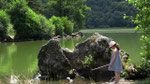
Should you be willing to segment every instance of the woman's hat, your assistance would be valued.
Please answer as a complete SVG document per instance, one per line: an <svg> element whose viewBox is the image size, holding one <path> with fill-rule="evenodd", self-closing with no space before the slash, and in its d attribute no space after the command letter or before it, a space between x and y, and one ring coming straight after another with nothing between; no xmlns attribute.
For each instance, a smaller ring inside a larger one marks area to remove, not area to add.
<svg viewBox="0 0 150 84"><path fill-rule="evenodd" d="M109 46L110 48L114 46L116 43L115 41L110 41Z"/></svg>

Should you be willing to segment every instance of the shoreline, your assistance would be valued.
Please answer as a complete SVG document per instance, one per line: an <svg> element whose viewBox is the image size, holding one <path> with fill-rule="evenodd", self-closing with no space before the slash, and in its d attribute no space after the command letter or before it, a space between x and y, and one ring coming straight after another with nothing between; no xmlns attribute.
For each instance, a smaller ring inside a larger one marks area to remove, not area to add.
<svg viewBox="0 0 150 84"><path fill-rule="evenodd" d="M72 33L72 35L66 35L60 36L62 35L57 35L52 37L46 38L39 38L25 39L19 39L11 38L10 36L5 39L4 41L0 41L0 43L6 43L19 42L24 42L35 41L39 41L53 39L63 39L76 38L80 38L84 37L84 34L81 32L74 32L76 33Z"/></svg>
<svg viewBox="0 0 150 84"><path fill-rule="evenodd" d="M96 32L103 33L128 33L126 34L131 33L140 33L143 34L139 31L136 31L135 28L99 28L101 29L95 28L97 29L82 29L81 32L84 33L92 33L96 31Z"/></svg>
<svg viewBox="0 0 150 84"><path fill-rule="evenodd" d="M20 83L31 84L37 83L42 84L52 83L56 84L54 83L58 84L56 83L70 84L70 83L73 84L109 84L113 82L114 81L102 81L96 82L91 79L86 79L79 76L78 76L73 79L70 79L73 81L71 82L66 78L67 79L56 80L52 80L48 81L37 79L36 77L34 78L24 78L26 79L22 78L24 79L19 78L19 76L11 75L3 78L6 78L4 80L0 80L0 83L5 84L6 83L10 83L12 79L11 77L13 77L14 81L16 79L17 80L16 83ZM130 79L126 79L123 77L121 77L119 83L120 84L142 84L140 83L145 84L149 84L146 82L149 82L150 76L149 78L141 79L136 79L134 80Z"/></svg>

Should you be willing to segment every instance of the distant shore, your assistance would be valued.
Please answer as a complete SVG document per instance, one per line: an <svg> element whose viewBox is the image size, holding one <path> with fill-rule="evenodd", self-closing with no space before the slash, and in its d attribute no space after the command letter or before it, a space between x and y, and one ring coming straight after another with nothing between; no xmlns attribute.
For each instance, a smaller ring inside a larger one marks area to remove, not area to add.
<svg viewBox="0 0 150 84"><path fill-rule="evenodd" d="M100 33L142 33L140 31L136 31L135 28L128 28L124 27L124 28L115 27L113 28L102 28L88 29L82 29L81 32L84 33L95 33L95 31L99 32Z"/></svg>
<svg viewBox="0 0 150 84"><path fill-rule="evenodd" d="M32 41L46 40L53 39L55 39L66 38L64 39L69 38L79 38L84 37L84 34L81 32L76 32L74 33L70 34L72 35L62 35L64 36L58 35L46 38L35 38L27 39L23 39L11 38L15 36L8 36L4 41L0 41L0 43L14 42L19 42Z"/></svg>

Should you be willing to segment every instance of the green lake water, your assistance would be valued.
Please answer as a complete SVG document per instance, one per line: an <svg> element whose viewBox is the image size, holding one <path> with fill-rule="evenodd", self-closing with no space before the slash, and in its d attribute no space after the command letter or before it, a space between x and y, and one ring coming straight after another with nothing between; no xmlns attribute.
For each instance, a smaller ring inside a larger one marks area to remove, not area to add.
<svg viewBox="0 0 150 84"><path fill-rule="evenodd" d="M44 45L47 41L48 40L44 40L42 41L35 41L23 42L5 43L0 43L0 76L3 76L11 74L22 74L31 78L38 69L37 63L38 63L37 59L38 53L42 45ZM137 33L101 33L104 35L110 37L119 43L122 49L123 49L130 54L130 62L133 63L140 63L141 59L140 55L138 54L141 52L140 45L141 47L141 43L139 40L141 34ZM68 39L64 39L60 40L60 43L63 48L66 48L73 49L76 44L81 42L85 40L87 40L85 39L93 34L94 33L85 33L85 37L84 38L76 39L71 39L73 38Z"/></svg>

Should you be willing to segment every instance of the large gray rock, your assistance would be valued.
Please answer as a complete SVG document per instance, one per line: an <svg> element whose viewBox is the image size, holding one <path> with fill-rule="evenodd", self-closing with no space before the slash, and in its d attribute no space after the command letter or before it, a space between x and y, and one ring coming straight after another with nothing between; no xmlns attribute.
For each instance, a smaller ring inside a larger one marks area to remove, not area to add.
<svg viewBox="0 0 150 84"><path fill-rule="evenodd" d="M112 40L111 39L97 33L90 37L85 41L75 46L74 50L64 49L61 48L58 41L53 39L50 39L48 43L42 47L39 53L38 60L39 71L40 71L42 76L46 75L53 78L64 77L68 76L69 71L70 69L74 69L81 75L87 78L92 78L97 81L106 79L110 79L113 75L113 73L107 70L107 67L95 71L91 71L91 69L104 65L109 63L110 59L110 51L108 43ZM89 58L91 59L92 57L92 61L89 60ZM87 64L85 63L88 62ZM88 63L88 67L87 65Z"/></svg>
<svg viewBox="0 0 150 84"><path fill-rule="evenodd" d="M97 81L101 80L105 80L110 79L113 75L113 73L107 70L107 67L95 71L91 71L91 69L107 64L110 62L110 55L111 55L108 43L112 40L111 39L102 35L101 35L97 33L95 34L90 37L85 41L81 43L76 45L73 51L72 51L68 49L63 49L63 51L65 55L69 60L72 67L72 68L76 69L79 74L85 77L90 77ZM88 66L87 68L84 63L86 59L85 60L86 56L92 56L93 59Z"/></svg>
<svg viewBox="0 0 150 84"><path fill-rule="evenodd" d="M68 76L68 70L72 68L71 67L68 60L64 55L60 46L59 42L56 40L53 39L49 40L47 44L42 47L39 53L38 58L38 62L39 70L41 74L43 77L46 76L45 78L47 79L48 77L48 79L51 78L55 79L56 78L62 78Z"/></svg>
<svg viewBox="0 0 150 84"><path fill-rule="evenodd" d="M89 55L93 56L94 60L94 61L98 62L102 62L97 64L99 65L97 66L100 66L109 62L105 60L107 59L108 61L109 59L109 57L110 55L108 41L109 43L110 39L106 37L99 34L95 34L89 38L85 41L81 43L76 45L74 50L73 52L72 59L69 59L69 60L71 64L72 65L73 65L75 69L78 69L76 70L83 68L84 66L82 62L83 61L85 60L85 56L89 56ZM68 57L67 54L66 57Z"/></svg>

